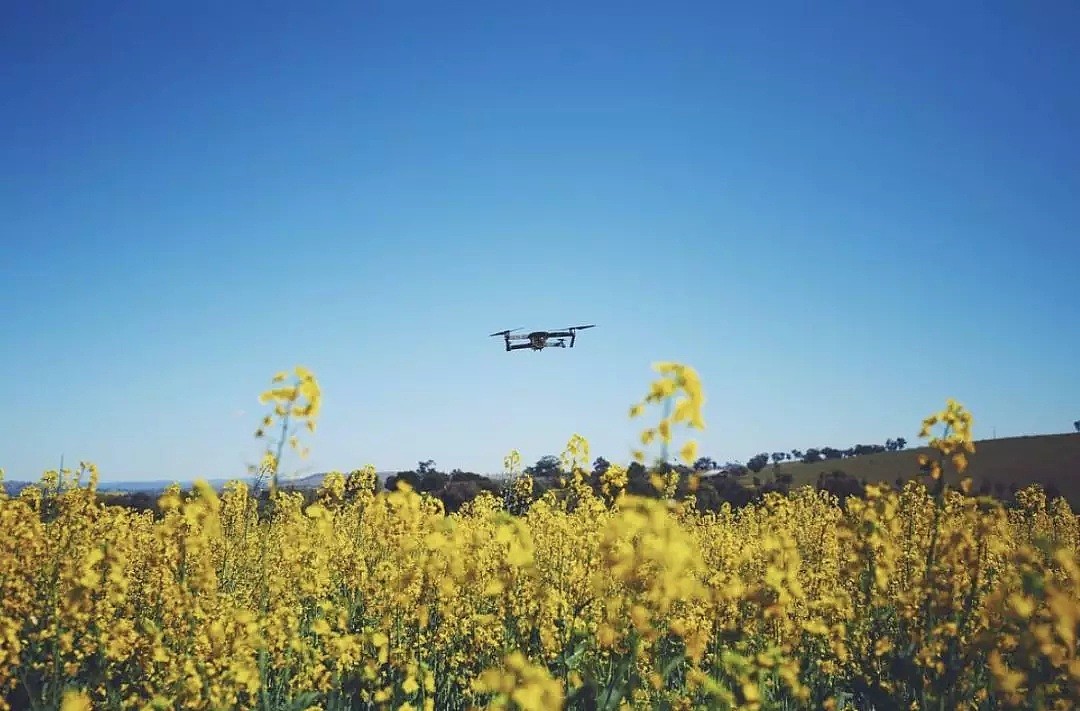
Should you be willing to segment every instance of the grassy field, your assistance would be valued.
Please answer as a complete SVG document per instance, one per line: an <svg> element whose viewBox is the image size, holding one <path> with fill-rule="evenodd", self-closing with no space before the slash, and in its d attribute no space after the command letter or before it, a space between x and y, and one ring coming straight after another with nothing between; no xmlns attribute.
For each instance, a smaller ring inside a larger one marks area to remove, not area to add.
<svg viewBox="0 0 1080 711"><path fill-rule="evenodd" d="M1076 511L1080 508L1080 433L1057 434L1006 438L974 441L975 450L965 475L972 477L973 490L977 491L988 484L992 493L1008 495L1011 490L1039 482L1046 490L1060 492ZM813 463L785 462L775 468L770 464L758 476L764 480L786 473L792 476L792 487L815 484L820 473L838 470L868 483L893 483L898 477L906 481L919 474L919 455L934 455L931 447L920 447L897 452L887 452ZM955 485L959 483L957 476L946 473L946 480Z"/></svg>

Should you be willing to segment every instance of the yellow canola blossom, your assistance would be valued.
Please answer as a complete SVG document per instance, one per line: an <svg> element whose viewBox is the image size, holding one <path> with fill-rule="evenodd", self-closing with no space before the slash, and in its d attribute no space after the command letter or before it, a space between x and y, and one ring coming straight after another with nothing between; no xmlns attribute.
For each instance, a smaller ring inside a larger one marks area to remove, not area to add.
<svg viewBox="0 0 1080 711"><path fill-rule="evenodd" d="M589 442L573 435L561 459L566 481L545 490L521 469L517 452L506 458L509 486L497 495L486 490L450 514L439 499L404 485L380 492L374 467L330 474L312 495L232 481L220 493L201 482L188 492L172 485L151 512L111 505L96 493L97 468L47 472L40 485L0 498L0 708L123 709L612 709L1075 708L1080 700L1080 524L1067 503L1034 486L1017 492L1015 508L944 485L947 467L962 476L973 448L969 413L952 401L923 424L947 429L930 444L939 455L927 481L867 486L866 497L843 500L811 487L769 493L740 508L699 509L689 496L697 485L665 461L648 470L658 491L633 496L632 462L591 472ZM658 363L659 378L631 414L666 402L665 416L643 439L673 444L677 426L704 428L704 391L695 370L679 363ZM302 368L276 375L266 396L279 446L267 450L263 474L275 476L294 424L315 421L321 395L313 373ZM685 463L697 453L689 442L680 451Z"/></svg>

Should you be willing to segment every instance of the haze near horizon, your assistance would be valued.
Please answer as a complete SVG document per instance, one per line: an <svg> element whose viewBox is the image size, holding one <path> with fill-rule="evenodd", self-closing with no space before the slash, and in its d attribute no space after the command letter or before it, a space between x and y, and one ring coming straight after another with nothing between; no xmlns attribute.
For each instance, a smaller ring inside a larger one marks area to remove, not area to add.
<svg viewBox="0 0 1080 711"><path fill-rule="evenodd" d="M954 396L974 413L976 439L1069 431L1079 416L1080 224L1080 71L1080 8L1071 3L868 6L844 2L832 5L723 8L707 3L548 5L329 3L317 9L232 3L225 7L38 5L7 8L1 28L0 159L8 169L0 196L4 246L1 368L8 374L0 463L10 479L33 479L59 463L96 462L104 480L242 477L260 455L258 395L275 372L301 364L317 373L325 397L309 460L285 459L285 471L402 470L431 458L441 468L495 473L515 447L526 465L561 450L574 432L589 438L593 456L628 462L642 424L626 415L651 382L653 361L678 360L698 369L708 398L700 454L742 462L759 452L878 443L901 436L914 448L920 420ZM506 352L492 331L592 324L572 349Z"/></svg>

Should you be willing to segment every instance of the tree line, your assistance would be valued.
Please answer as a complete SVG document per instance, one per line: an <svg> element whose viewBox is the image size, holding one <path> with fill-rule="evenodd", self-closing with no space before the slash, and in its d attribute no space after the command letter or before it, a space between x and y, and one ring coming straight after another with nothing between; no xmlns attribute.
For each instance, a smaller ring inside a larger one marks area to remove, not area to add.
<svg viewBox="0 0 1080 711"><path fill-rule="evenodd" d="M792 474L776 470L782 462L831 463L863 455L904 450L908 444L905 438L898 437L881 444L859 444L844 449L825 447L757 454L744 463L733 461L720 462L703 455L690 466L661 462L650 469L635 461L627 466L626 493L655 498L661 495L653 485L650 474L676 471L680 474L674 498L681 499L693 492L699 509L716 511L725 504L738 508L759 500L768 492L786 493L793 484ZM448 472L439 469L433 459L419 461L414 469L399 471L386 478L381 487L388 491L395 490L399 482L407 483L412 489L439 499L448 513L456 512L483 492L502 498L506 497L510 481L456 468ZM564 470L560 458L554 455L544 455L523 470L533 478L533 499L539 498L548 490L564 490L564 478L571 473ZM822 469L813 486L833 494L842 502L849 496L864 496L867 482L850 475L838 467ZM157 495L145 492L124 493L99 493L109 503L145 510L156 510ZM596 458L585 477L586 482L598 495L602 490L602 476L612 464L602 456ZM971 493L996 497L1008 503L1018 486L982 483ZM280 488L299 492L308 500L315 500L317 489L296 487L285 482ZM758 475L771 463L774 471L769 481L763 481ZM691 474L698 474L695 490L690 492ZM1046 492L1051 498L1059 494L1053 486ZM264 491L257 496L264 505L268 494ZM903 486L903 480L899 477L893 484ZM912 475L925 474L916 470Z"/></svg>
<svg viewBox="0 0 1080 711"><path fill-rule="evenodd" d="M774 467L785 461L792 462L815 463L880 453L900 451L906 448L908 442L903 436L893 439L889 439L883 444L859 444L843 449L831 447L810 448L804 451L797 449L769 453L762 452L747 460L745 467L756 473L764 469L771 461ZM704 457L694 466L703 470L721 468L711 458Z"/></svg>

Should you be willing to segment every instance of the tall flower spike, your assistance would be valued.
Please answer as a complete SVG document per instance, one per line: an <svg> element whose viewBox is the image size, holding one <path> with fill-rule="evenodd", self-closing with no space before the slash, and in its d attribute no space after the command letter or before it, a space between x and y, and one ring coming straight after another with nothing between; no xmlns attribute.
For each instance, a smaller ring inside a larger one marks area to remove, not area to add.
<svg viewBox="0 0 1080 711"><path fill-rule="evenodd" d="M692 429L705 429L705 423L702 412L705 401L704 391L698 373L690 366L670 361L662 361L653 364L653 368L661 377L651 383L648 391L643 400L632 405L629 413L631 418L639 417L648 404L665 403L665 413L657 425L646 428L639 433L642 444L647 446L658 438L663 443L664 459L673 438L673 425L683 424ZM690 464L696 459L697 443L692 440L685 443L679 450L680 458ZM644 454L635 450L634 459L640 462L644 460ZM686 457L692 457L688 462Z"/></svg>

